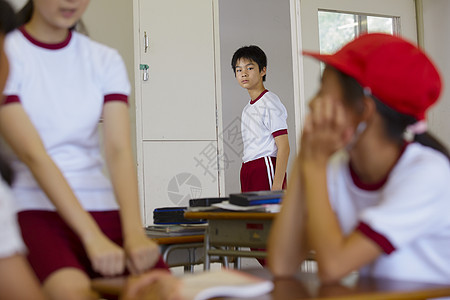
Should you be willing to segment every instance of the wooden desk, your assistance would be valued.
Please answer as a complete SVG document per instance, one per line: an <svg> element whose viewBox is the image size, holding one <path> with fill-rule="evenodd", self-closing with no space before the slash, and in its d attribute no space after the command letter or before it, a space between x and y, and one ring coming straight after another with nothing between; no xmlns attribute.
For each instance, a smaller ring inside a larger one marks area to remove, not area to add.
<svg viewBox="0 0 450 300"><path fill-rule="evenodd" d="M161 254L164 260L169 267L183 266L185 272L194 272L194 265L202 263L203 261L196 258L196 250L199 248L204 248L204 235L173 236L169 236L161 237L162 236L155 237L148 235L154 241L160 246ZM177 250L183 250L187 251L187 255L183 255L184 259L176 261L172 261L170 258L170 254Z"/></svg>
<svg viewBox="0 0 450 300"><path fill-rule="evenodd" d="M180 236L172 237L174 236L162 237L151 237L151 239L160 245L174 244L195 243L202 243L204 239L204 235L193 235L191 236Z"/></svg>
<svg viewBox="0 0 450 300"><path fill-rule="evenodd" d="M450 285L442 285L423 283L398 281L378 278L360 278L350 285L338 284L322 285L315 274L309 273L300 273L294 278L279 280L274 280L274 289L271 294L263 299L284 300L319 299L338 300L356 299L373 300L407 300L427 299L439 297L450 297ZM113 278L111 279L96 279L92 281L92 288L103 295L120 295L125 283L126 278ZM271 278L269 272L264 269L254 269L247 272L266 278Z"/></svg>
<svg viewBox="0 0 450 300"><path fill-rule="evenodd" d="M272 213L256 212L185 212L184 217L190 219L204 219L208 220L208 227L205 233L204 245L205 249L204 269L209 271L210 265L210 256L231 257L237 257L237 267L240 268L240 257L245 257L266 258L266 251L247 251L239 250L240 247L248 247L256 249L265 248L271 225L276 214Z"/></svg>

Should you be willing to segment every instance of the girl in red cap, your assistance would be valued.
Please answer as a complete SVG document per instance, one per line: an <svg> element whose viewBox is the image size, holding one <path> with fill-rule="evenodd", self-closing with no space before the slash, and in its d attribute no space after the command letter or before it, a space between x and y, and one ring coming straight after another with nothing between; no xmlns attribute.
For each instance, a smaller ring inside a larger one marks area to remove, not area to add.
<svg viewBox="0 0 450 300"><path fill-rule="evenodd" d="M293 168L282 210L275 221L269 241L269 267L276 276L288 276L294 274L309 252L314 251L320 277L327 282L338 280L355 270L359 270L361 275L384 277L395 279L450 284L450 278L450 198L450 168L448 151L426 131L425 112L439 97L441 86L440 76L430 59L416 46L398 37L384 34L367 34L351 42L333 55L306 54L326 63L319 92L310 102L310 113L305 122L301 139L301 149Z"/></svg>

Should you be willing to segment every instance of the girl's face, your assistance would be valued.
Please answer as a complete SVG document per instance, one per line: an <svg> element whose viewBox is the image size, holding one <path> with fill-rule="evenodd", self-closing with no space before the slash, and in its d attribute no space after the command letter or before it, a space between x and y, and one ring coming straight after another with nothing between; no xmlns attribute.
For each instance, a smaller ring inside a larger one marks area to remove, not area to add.
<svg viewBox="0 0 450 300"><path fill-rule="evenodd" d="M346 126L348 129L352 128L351 131L353 131L361 121L361 116L357 113L355 108L350 107L347 103L344 98L344 91L338 73L334 69L330 68L325 68L321 81L321 85L319 90L317 94L310 100L309 106L311 114L317 113L319 111L323 109L325 101L334 101L338 105L342 107L344 111L345 115Z"/></svg>
<svg viewBox="0 0 450 300"><path fill-rule="evenodd" d="M341 105L345 106L343 89L336 71L330 68L325 68L323 75L321 79L321 85L319 90L315 96L310 100L309 107L311 111L317 108L318 104L322 101L336 101Z"/></svg>
<svg viewBox="0 0 450 300"><path fill-rule="evenodd" d="M6 55L3 49L4 41L4 35L0 33L0 95L2 95L3 91L9 71L9 67L8 60L7 61Z"/></svg>
<svg viewBox="0 0 450 300"><path fill-rule="evenodd" d="M77 21L79 21L81 17L85 11L90 1L91 0L33 0L34 8L32 19L40 23L54 28L55 29L68 29L75 25Z"/></svg>

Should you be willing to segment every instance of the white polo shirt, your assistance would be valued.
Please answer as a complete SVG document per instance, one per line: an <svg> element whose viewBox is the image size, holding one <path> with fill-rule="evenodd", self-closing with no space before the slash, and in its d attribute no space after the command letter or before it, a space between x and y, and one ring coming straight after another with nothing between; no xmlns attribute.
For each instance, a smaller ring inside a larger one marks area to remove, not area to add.
<svg viewBox="0 0 450 300"><path fill-rule="evenodd" d="M450 165L448 160L442 153L417 143L409 144L382 186L367 186L361 183L355 174L350 170L347 153L343 151L336 154L330 161L328 168L328 190L331 204L337 215L343 232L346 236L355 230L359 230L379 245L386 252L373 263L361 269L362 274L401 280L418 281L450 284Z"/></svg>
<svg viewBox="0 0 450 300"><path fill-rule="evenodd" d="M243 109L241 121L241 131L244 147L242 159L244 163L250 161L263 157L269 156L276 157L277 153L277 147L275 143L274 137L287 133L287 112L285 107L282 103L277 95L267 90L265 90L259 97L254 100L249 102Z"/></svg>
<svg viewBox="0 0 450 300"><path fill-rule="evenodd" d="M65 41L59 44L44 44L35 40L22 29L11 32L5 39L5 48L11 65L10 76L5 87L6 105L12 102L20 102L40 135L47 151L61 170L85 209L90 210L109 210L118 208L109 180L102 174L103 162L99 143L98 126L104 103L111 100L128 101L130 87L124 63L116 50L100 44L77 32L71 32ZM13 167L18 177L13 188L16 195L19 210L36 209L45 209L54 210L53 206L41 190L27 167L13 156Z"/></svg>

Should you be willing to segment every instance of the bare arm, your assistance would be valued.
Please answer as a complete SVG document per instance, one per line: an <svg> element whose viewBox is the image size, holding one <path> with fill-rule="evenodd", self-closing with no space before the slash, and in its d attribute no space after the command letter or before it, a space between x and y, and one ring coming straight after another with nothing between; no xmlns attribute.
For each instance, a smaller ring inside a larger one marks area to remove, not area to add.
<svg viewBox="0 0 450 300"><path fill-rule="evenodd" d="M127 106L124 102L118 101L112 101L105 104L103 113L104 127L104 141L106 160L117 200L120 206L120 211L126 252L131 264L129 266L133 273L138 273L147 270L155 264L159 257L159 246L146 236L141 218L138 194L137 176L133 160L130 136L130 123Z"/></svg>
<svg viewBox="0 0 450 300"><path fill-rule="evenodd" d="M312 112L305 122L302 138L302 145L300 157L301 163L300 169L303 189L308 216L306 226L306 231L308 242L315 251L318 264L320 277L325 281L336 281L350 272L363 266L376 259L383 252L377 244L358 231L346 236L342 232L339 224L330 204L327 186L327 164L332 154L343 147L353 134L348 134L348 126L345 119L344 108L333 99L324 99L320 98L312 108Z"/></svg>
<svg viewBox="0 0 450 300"><path fill-rule="evenodd" d="M124 291L119 300L146 300L155 299L178 300L186 299L181 294L183 285L182 284L182 280L172 275L168 272L164 270L153 270L138 276L133 276L129 277L124 288Z"/></svg>
<svg viewBox="0 0 450 300"><path fill-rule="evenodd" d="M9 257L0 259L0 299L30 299L43 300L45 298L38 280L35 276L31 268L24 257L21 255L17 254Z"/></svg>
<svg viewBox="0 0 450 300"><path fill-rule="evenodd" d="M275 137L275 141L277 148L277 156L275 172L272 188L272 190L281 190L285 176L290 152L290 148L287 133L279 136Z"/></svg>
<svg viewBox="0 0 450 300"><path fill-rule="evenodd" d="M8 104L0 107L0 132L19 158L22 161L27 165L37 182L52 202L61 216L65 221L75 232L81 239L95 270L106 275L113 275L123 270L123 254L121 249L106 238L93 219L81 206L60 170L47 153L39 135L29 119L21 104Z"/></svg>
<svg viewBox="0 0 450 300"><path fill-rule="evenodd" d="M295 274L306 255L307 251L305 231L306 213L301 191L300 166L300 160L297 158L294 164L290 177L286 194L282 202L282 207L281 211L277 216L271 229L268 244L268 266L274 276L281 277L291 276Z"/></svg>

